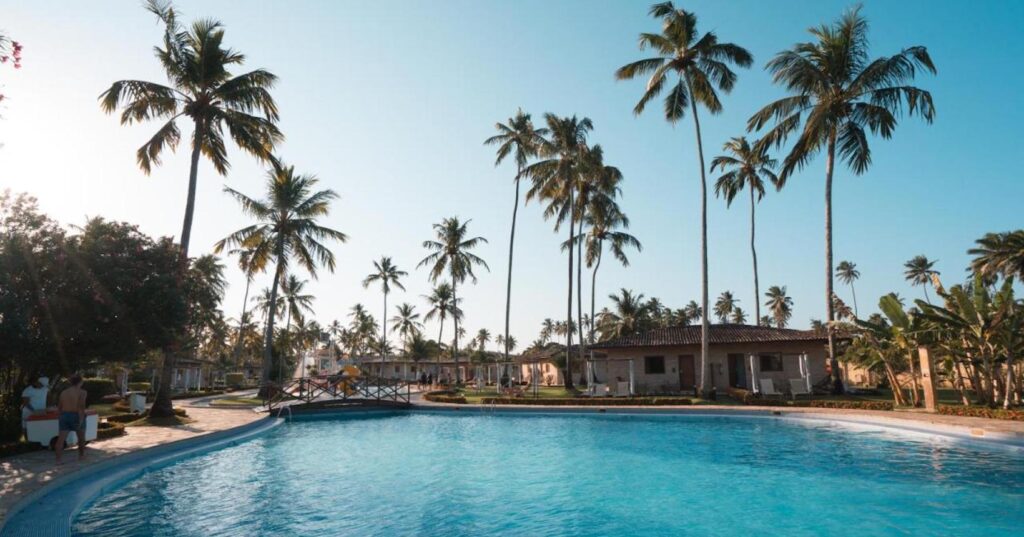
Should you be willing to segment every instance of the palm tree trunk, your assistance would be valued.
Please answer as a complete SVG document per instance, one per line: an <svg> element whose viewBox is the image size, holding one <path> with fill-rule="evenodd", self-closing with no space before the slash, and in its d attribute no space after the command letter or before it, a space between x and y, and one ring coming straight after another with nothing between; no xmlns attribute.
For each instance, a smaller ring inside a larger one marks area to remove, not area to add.
<svg viewBox="0 0 1024 537"><path fill-rule="evenodd" d="M850 283L854 306L855 313L855 317L859 319L859 314L857 306L857 302L854 284L852 280L851 279Z"/></svg>
<svg viewBox="0 0 1024 537"><path fill-rule="evenodd" d="M507 282L506 297L505 320L505 331L504 335L506 343L509 337L511 292L513 261L514 243L518 205L520 182L523 167L520 163L518 167L518 171L515 182L515 195L509 245L509 256ZM509 358L508 343L504 344L504 361L508 364Z"/></svg>
<svg viewBox="0 0 1024 537"><path fill-rule="evenodd" d="M826 166L825 204L825 273L826 325L830 370L834 394L840 394L844 391L837 358L835 351L835 338L833 324L834 319L833 294L833 262L832 239L832 188L835 153L836 135L834 129L830 136L828 143Z"/></svg>
<svg viewBox="0 0 1024 537"><path fill-rule="evenodd" d="M453 319L454 325L453 355L455 374L455 387L459 386L461 383L461 378L459 366L458 346L459 332L459 322L457 292L457 281L455 275L452 273L452 296L454 307Z"/></svg>
<svg viewBox="0 0 1024 537"><path fill-rule="evenodd" d="M580 213L580 222L577 236L581 241L576 245L577 259L576 257L577 266L577 280L576 284L577 288L577 316L579 327L579 353L581 368L586 359L585 356L586 340L585 333L588 328L584 326L582 312L582 261L583 215ZM585 384L589 386L589 378Z"/></svg>
<svg viewBox="0 0 1024 537"><path fill-rule="evenodd" d="M755 245L755 207L756 205L754 189L750 187L751 207L751 218L750 222L751 230L751 238L750 242L753 264L755 301L754 299L755 311L755 324L760 326L760 313L758 269L757 261L757 257Z"/></svg>
<svg viewBox="0 0 1024 537"><path fill-rule="evenodd" d="M442 354L440 346L442 345L443 330L444 324L444 316L443 313L440 317L440 324L438 340L438 351L436 359L436 368L434 382L435 383L439 384L440 371L441 367L441 360Z"/></svg>
<svg viewBox="0 0 1024 537"><path fill-rule="evenodd" d="M1013 387L1014 382L1013 368L1014 356L1012 350L1006 354L1006 373L1003 408L1008 410L1011 406L1014 392Z"/></svg>
<svg viewBox="0 0 1024 537"><path fill-rule="evenodd" d="M385 289L384 294L384 308L382 320L382 343L381 347L382 357L382 364L386 365L388 356L387 355L387 333L386 329L387 321L386 323L387 301L387 292Z"/></svg>
<svg viewBox="0 0 1024 537"><path fill-rule="evenodd" d="M708 283L707 225L707 186L700 125L696 104L689 79L687 76L686 81L694 123L695 129L701 180L701 275L702 297L702 313L700 375L699 387L702 396L706 395L706 380L708 376L709 330L708 314L709 310Z"/></svg>
<svg viewBox="0 0 1024 537"><path fill-rule="evenodd" d="M261 373L261 385L260 389L261 395L265 398L269 395L267 391L272 364L273 356L273 335L274 323L276 312L276 302L280 276L283 266L284 255L282 251L283 242L279 239L278 244L278 254L277 265L274 272L271 288L269 307L267 315L267 320L265 328L264 341L263 363Z"/></svg>
<svg viewBox="0 0 1024 537"><path fill-rule="evenodd" d="M243 306L239 323L239 329L234 356L236 366L240 360L240 356L242 348L244 327L248 296L252 279L247 277L246 285L243 302Z"/></svg>
<svg viewBox="0 0 1024 537"><path fill-rule="evenodd" d="M568 259L568 290L566 336L567 340L565 351L566 363L564 384L565 390L570 390L574 389L574 385L572 377L571 349L573 328L572 318L573 276L573 246L572 242L576 216L573 193L573 189L570 185L569 192L570 219L569 228Z"/></svg>
<svg viewBox="0 0 1024 537"><path fill-rule="evenodd" d="M595 314L596 282L597 271L598 271L600 265L603 252L603 241L599 241L598 255L593 269L592 278L591 306L590 329L590 334L595 334ZM591 348L590 359L593 360L593 352ZM588 379L588 384L591 379Z"/></svg>

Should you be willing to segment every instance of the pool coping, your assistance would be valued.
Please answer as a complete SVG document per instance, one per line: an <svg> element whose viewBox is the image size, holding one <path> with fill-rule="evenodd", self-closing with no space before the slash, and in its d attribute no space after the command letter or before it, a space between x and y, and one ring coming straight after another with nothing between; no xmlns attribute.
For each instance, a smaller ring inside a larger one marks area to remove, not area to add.
<svg viewBox="0 0 1024 537"><path fill-rule="evenodd" d="M100 495L148 471L160 468L197 453L237 444L264 433L283 423L283 419L268 416L261 419L235 427L179 440L113 457L78 471L59 476L44 486L27 494L11 507L0 527L0 537L25 537L43 535L63 537L70 537L73 520L87 504ZM107 472L95 480L88 479L102 472Z"/></svg>
<svg viewBox="0 0 1024 537"><path fill-rule="evenodd" d="M89 504L101 495L146 472L166 466L190 456L237 444L265 433L287 420L269 416L237 427L180 440L114 457L77 472L63 475L20 499L10 510L0 527L0 537L16 537L42 535L70 536L74 519ZM986 431L982 434L966 425L943 424L889 416L848 411L830 412L820 409L782 410L778 408L639 407L551 406L445 404L414 404L407 409L323 409L313 412L296 412L295 416L321 417L332 414L397 413L407 412L469 415L520 414L545 415L610 415L736 417L824 423L846 426L870 426L898 432L922 434L981 447L1007 448L1024 453L1024 434L1012 432ZM89 478L110 469L115 469L92 482Z"/></svg>

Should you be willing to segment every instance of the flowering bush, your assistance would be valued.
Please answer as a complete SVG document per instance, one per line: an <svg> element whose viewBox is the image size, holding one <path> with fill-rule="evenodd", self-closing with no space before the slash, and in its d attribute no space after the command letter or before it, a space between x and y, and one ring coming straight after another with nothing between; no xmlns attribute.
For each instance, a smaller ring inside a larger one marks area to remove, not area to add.
<svg viewBox="0 0 1024 537"><path fill-rule="evenodd" d="M941 414L970 417L977 417L993 419L1001 419L1015 421L1024 421L1024 410L1004 409L994 409L982 406L956 406L940 405L937 410Z"/></svg>

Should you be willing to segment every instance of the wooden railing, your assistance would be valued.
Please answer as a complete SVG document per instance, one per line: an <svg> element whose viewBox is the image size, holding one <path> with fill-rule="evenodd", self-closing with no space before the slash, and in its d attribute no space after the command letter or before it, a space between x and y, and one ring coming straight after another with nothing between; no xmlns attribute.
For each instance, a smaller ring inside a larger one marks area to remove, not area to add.
<svg viewBox="0 0 1024 537"><path fill-rule="evenodd" d="M340 375L332 375L296 378L287 380L282 384L269 384L267 392L269 396L264 405L270 410L287 403L298 404L320 402L343 402L347 401L367 403L390 404L409 404L411 397L411 384L402 380L363 375L351 377Z"/></svg>

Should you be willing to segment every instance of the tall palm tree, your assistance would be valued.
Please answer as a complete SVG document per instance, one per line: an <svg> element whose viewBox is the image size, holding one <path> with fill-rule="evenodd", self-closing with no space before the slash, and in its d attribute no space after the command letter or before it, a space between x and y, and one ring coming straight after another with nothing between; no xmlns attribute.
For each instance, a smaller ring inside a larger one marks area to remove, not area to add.
<svg viewBox="0 0 1024 537"><path fill-rule="evenodd" d="M400 278L407 276L407 272L400 270L393 263L390 257L383 255L380 261L374 261L374 272L370 273L362 282L364 289L374 282L380 282L383 294L384 306L381 325L382 333L381 340L387 342L387 297L391 289L392 285L403 291L405 290L404 286L400 283ZM382 362L386 363L388 357L386 353L388 346L382 345L381 350L385 352L382 356Z"/></svg>
<svg viewBox="0 0 1024 537"><path fill-rule="evenodd" d="M246 323L248 318L247 309L250 287L256 273L256 267L252 263L252 250L244 249L234 249L228 252L229 255L236 255L238 258L238 266L245 276L246 280L246 284L244 294L242 311L239 320L239 326L236 343L234 351L234 359L237 364L239 360L242 349L244 328L242 323Z"/></svg>
<svg viewBox="0 0 1024 537"><path fill-rule="evenodd" d="M610 294L608 298L612 301L613 309L602 312L600 323L601 339L617 338L643 331L651 328L650 304L644 301L644 295L622 288L618 294Z"/></svg>
<svg viewBox="0 0 1024 537"><path fill-rule="evenodd" d="M275 315L280 315L285 313L285 306L283 297L274 295L272 298L271 289L268 287L262 289L259 294L252 299L255 303L255 309L259 311L265 323L273 303L275 312Z"/></svg>
<svg viewBox="0 0 1024 537"><path fill-rule="evenodd" d="M733 309L731 316L730 321L735 324L745 324L747 321L747 314L738 306Z"/></svg>
<svg viewBox="0 0 1024 537"><path fill-rule="evenodd" d="M642 252L642 245L636 237L621 229L629 229L629 218L622 213L617 204L612 200L603 197L603 200L593 203L588 212L586 221L590 228L586 235L579 237L584 240L585 256L587 267L592 269L590 321L589 326L590 335L595 334L596 310L596 278L603 256L604 246L606 241L613 256L625 267L629 267L629 260L626 254L626 249L630 247Z"/></svg>
<svg viewBox="0 0 1024 537"><path fill-rule="evenodd" d="M152 118L167 121L137 152L137 164L148 175L154 165L160 165L164 149L175 150L182 136L176 121L184 116L193 121L192 150L186 207L180 242L183 258L187 258L194 210L200 156L205 155L220 175L227 175L229 166L224 135L225 128L237 146L262 161L270 160L275 145L284 138L275 124L278 120L278 109L269 91L276 84L277 77L262 68L235 76L228 69L244 62L244 55L223 45L224 29L220 21L202 18L186 28L178 20L177 13L169 1L149 0L146 6L165 26L162 48L156 47L155 52L171 85L135 80L115 81L100 97L102 110L109 114L122 107L121 122L125 126Z"/></svg>
<svg viewBox="0 0 1024 537"><path fill-rule="evenodd" d="M936 275L940 273L933 268L936 261L930 260L925 255L919 255L904 263L905 273L904 271L905 279L915 286L919 285L923 287L926 301L930 303L927 288L931 284L932 274Z"/></svg>
<svg viewBox="0 0 1024 537"><path fill-rule="evenodd" d="M340 340L344 332L344 328L336 318L328 326L326 330L330 337L331 341L331 353L334 360L338 359L337 350L338 349Z"/></svg>
<svg viewBox="0 0 1024 537"><path fill-rule="evenodd" d="M269 302L276 305L279 282L287 272L291 263L296 263L316 279L318 266L323 266L333 273L335 266L335 256L324 243L327 239L346 243L347 237L344 233L318 224L318 220L329 215L330 202L338 196L332 189L313 191L319 180L315 176L296 174L294 166L287 166L275 159L267 176L265 199L257 200L228 187L223 190L237 200L245 213L256 219L257 223L234 232L214 245L216 253L233 246L253 249L252 261L258 266L265 267L271 263L275 264ZM265 333L264 358L261 382L264 387L269 380L270 369L273 358L273 336L275 308L269 308Z"/></svg>
<svg viewBox="0 0 1024 537"><path fill-rule="evenodd" d="M683 309L685 315L690 322L695 322L703 318L703 312L704 310L696 301L690 300Z"/></svg>
<svg viewBox="0 0 1024 537"><path fill-rule="evenodd" d="M485 328L480 328L475 338L475 342L478 347L478 350L482 351L486 351L486 344L491 341L491 335L490 331Z"/></svg>
<svg viewBox="0 0 1024 537"><path fill-rule="evenodd" d="M713 174L717 167L724 172L717 180L715 186L715 195L724 197L728 208L738 193L745 188L750 192L750 245L753 263L755 321L760 319L759 287L757 257L755 242L755 205L764 197L766 180L773 185L778 185L778 178L773 170L777 162L768 155L766 146L759 144L752 145L743 137L735 137L724 144L723 149L730 154L716 157L712 160L710 170Z"/></svg>
<svg viewBox="0 0 1024 537"><path fill-rule="evenodd" d="M780 147L792 134L799 134L779 172L780 187L784 185L790 175L807 164L821 151L825 150L825 299L830 361L834 392L842 392L843 386L835 350L835 338L831 323L835 319L831 298L833 293L832 212L832 185L836 152L856 175L860 175L868 169L871 159L867 136L868 132L887 139L892 136L899 116L919 114L930 124L935 114L931 93L909 85L920 68L935 74L936 70L925 47L915 46L904 49L896 55L869 60L868 52L867 21L859 14L859 6L848 10L836 23L809 29L815 41L800 43L776 55L767 65L776 83L784 85L791 94L764 107L748 120L748 131L758 130L774 122L762 139L765 144Z"/></svg>
<svg viewBox="0 0 1024 537"><path fill-rule="evenodd" d="M520 109L506 124L496 123L495 127L498 133L484 141L485 145L498 145L495 166L499 165L512 154L518 169L515 178L515 194L510 235L508 271L507 280L504 337L509 337L512 273L515 233L519 199L520 181L530 158L537 155L538 148L547 130L543 128L535 128L532 122L530 114L524 112ZM504 360L508 362L508 351L504 350Z"/></svg>
<svg viewBox="0 0 1024 537"><path fill-rule="evenodd" d="M560 117L548 112L545 117L551 139L542 139L537 151L541 159L523 170L532 179L532 185L527 194L527 200L537 198L548 202L544 212L545 218L556 217L555 232L559 230L562 223L568 220L568 283L566 324L574 326L572 313L574 249L575 226L579 219L576 195L580 189L581 171L585 154L588 150L587 137L593 126L590 118ZM574 388L572 377L572 360L568 353L572 346L573 331L566 332L566 389L570 390Z"/></svg>
<svg viewBox="0 0 1024 537"><path fill-rule="evenodd" d="M717 300L714 307L714 312L721 323L726 323L730 315L736 307L736 304L740 301L733 296L733 294L729 291L724 291Z"/></svg>
<svg viewBox="0 0 1024 537"><path fill-rule="evenodd" d="M854 317L859 317L859 313L857 307L857 302L854 283L860 276L855 263L843 260L836 266L836 274L840 281L850 286L853 299L854 309Z"/></svg>
<svg viewBox="0 0 1024 537"><path fill-rule="evenodd" d="M989 233L976 241L977 247L968 250L968 254L975 256L971 263L971 269L987 278L993 278L999 273L1005 278L1016 277L1018 281L1024 281L1024 229L1000 233Z"/></svg>
<svg viewBox="0 0 1024 537"><path fill-rule="evenodd" d="M292 319L296 322L305 322L305 314L313 312L312 304L315 299L313 295L304 293L307 280L301 280L294 274L288 274L281 282L281 297L284 302L287 317L286 328L291 325Z"/></svg>
<svg viewBox="0 0 1024 537"><path fill-rule="evenodd" d="M423 247L431 252L417 266L430 266L430 281L435 282L445 274L450 278L453 304L458 303L457 292L458 284L468 279L475 284L477 280L473 270L474 266L481 266L490 271L485 261L470 251L488 240L483 237L468 237L468 225L471 221L462 222L456 217L450 217L433 226L436 240L423 241ZM461 383L459 368L458 348L460 315L453 315L455 334L453 351L456 379L456 385Z"/></svg>
<svg viewBox="0 0 1024 537"><path fill-rule="evenodd" d="M716 34L709 32L702 35L697 32L697 15L675 7L671 1L652 5L648 13L662 22L661 33L641 33L639 39L640 50L653 49L657 55L625 65L615 72L620 81L650 74L643 96L634 107L634 114L641 115L648 102L660 95L673 74L679 79L664 99L665 118L673 125L683 118L688 106L693 119L700 170L702 199L701 220L702 309L708 312L707 197L707 185L701 133L697 104L703 105L710 114L718 114L723 107L716 91L729 93L735 85L736 75L729 67L729 63L748 68L754 60L748 50L731 43L719 43ZM699 389L704 393L708 372L708 319L702 316L702 338Z"/></svg>
<svg viewBox="0 0 1024 537"><path fill-rule="evenodd" d="M408 345L411 337L421 332L423 325L420 321L420 314L415 312L415 307L407 303L403 303L397 307L397 314L391 318L392 328L400 334L405 344Z"/></svg>
<svg viewBox="0 0 1024 537"><path fill-rule="evenodd" d="M555 332L556 323L550 318L545 318L542 323L542 327L539 335L539 339L545 344L551 340L552 336Z"/></svg>
<svg viewBox="0 0 1024 537"><path fill-rule="evenodd" d="M448 317L462 317L462 312L458 305L461 300L455 298L452 287L448 282L442 282L433 289L431 295L423 295L430 307L424 318L425 321L430 321L435 318L439 318L439 331L437 341L438 345L443 345L443 332L445 319ZM440 367L441 353L439 352L436 357L437 360L435 376L440 373Z"/></svg>
<svg viewBox="0 0 1024 537"><path fill-rule="evenodd" d="M787 294L787 290L786 286L771 286L765 294L768 300L764 303L771 313L774 326L778 328L785 328L792 315L792 309L793 301Z"/></svg>

